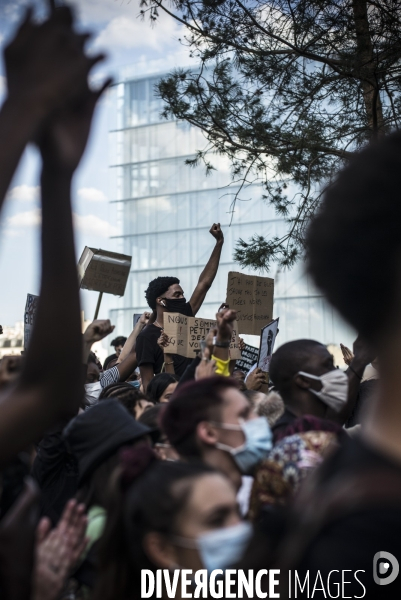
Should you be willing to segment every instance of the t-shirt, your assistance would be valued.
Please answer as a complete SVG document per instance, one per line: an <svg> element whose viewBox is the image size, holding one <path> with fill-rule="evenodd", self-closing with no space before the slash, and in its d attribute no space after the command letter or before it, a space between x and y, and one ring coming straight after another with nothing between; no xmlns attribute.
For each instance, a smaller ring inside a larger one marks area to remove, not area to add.
<svg viewBox="0 0 401 600"><path fill-rule="evenodd" d="M160 373L164 362L164 354L157 342L161 333L161 328L151 323L145 327L138 336L136 344L136 352L139 367L146 365L152 365L154 370L155 375ZM173 357L175 374L180 378L193 359L174 354ZM192 309L189 303L186 303L180 313L189 316L193 316Z"/></svg>
<svg viewBox="0 0 401 600"><path fill-rule="evenodd" d="M320 570L323 580L327 582L328 573L333 570L341 571L346 570L345 580L350 582L345 585L342 597L397 598L401 590L401 576L387 585L377 585L373 579L373 561L376 554L382 551L390 553L401 563L401 503L384 501L376 501L369 507L366 500L355 506L350 505L346 514L326 524L320 532L313 540L303 555L303 559L299 569L300 573L310 572L310 576ZM359 438L347 438L338 450L326 463L325 476L320 484L322 488L334 477L352 475L372 471L390 471L392 480L401 482L401 465L381 453ZM363 588L353 575L357 570L362 570L357 576L367 590L363 597ZM323 592L315 593L314 598L324 598ZM381 573L378 578L384 579L387 573ZM300 594L298 597L307 597Z"/></svg>

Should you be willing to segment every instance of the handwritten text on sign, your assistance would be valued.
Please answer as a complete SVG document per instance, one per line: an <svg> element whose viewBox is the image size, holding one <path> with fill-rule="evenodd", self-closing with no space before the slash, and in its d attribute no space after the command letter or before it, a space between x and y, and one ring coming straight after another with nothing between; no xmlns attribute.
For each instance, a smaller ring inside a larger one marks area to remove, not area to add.
<svg viewBox="0 0 401 600"><path fill-rule="evenodd" d="M78 264L78 270L80 283L80 287L85 289L122 296L124 295L125 289L131 266L131 256L116 253L100 249L85 247Z"/></svg>
<svg viewBox="0 0 401 600"><path fill-rule="evenodd" d="M274 291L274 279L256 276L250 276L237 272L229 272L228 276L227 295L227 304L233 309L237 311L237 319L240 334L260 335L262 327L272 320Z"/></svg>
<svg viewBox="0 0 401 600"><path fill-rule="evenodd" d="M197 351L201 350L201 343L206 337L211 329L217 327L217 322L214 320L203 319L195 317L188 317L178 313L164 313L164 332L168 335L169 344L164 349L164 353L177 354L189 358L194 358ZM230 347L230 359L241 359L241 353L239 349L238 328L236 321L234 324L233 335Z"/></svg>
<svg viewBox="0 0 401 600"><path fill-rule="evenodd" d="M27 294L27 298L24 316L24 349L26 350L30 341L31 337L36 314L39 297L31 294Z"/></svg>

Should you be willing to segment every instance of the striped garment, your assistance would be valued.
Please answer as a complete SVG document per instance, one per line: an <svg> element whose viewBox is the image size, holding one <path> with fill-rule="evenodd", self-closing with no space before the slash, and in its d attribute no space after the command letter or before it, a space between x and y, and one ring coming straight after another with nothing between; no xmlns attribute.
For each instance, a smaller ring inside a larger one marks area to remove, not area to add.
<svg viewBox="0 0 401 600"><path fill-rule="evenodd" d="M109 369L108 369L100 374L100 378L99 380L100 384L103 389L114 383L116 383L120 381L120 376L119 371L117 366L115 366Z"/></svg>

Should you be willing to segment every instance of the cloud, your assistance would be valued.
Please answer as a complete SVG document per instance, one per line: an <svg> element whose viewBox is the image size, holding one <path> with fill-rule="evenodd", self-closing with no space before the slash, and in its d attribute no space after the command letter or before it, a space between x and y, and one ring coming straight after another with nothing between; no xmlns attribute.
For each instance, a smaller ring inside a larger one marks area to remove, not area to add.
<svg viewBox="0 0 401 600"><path fill-rule="evenodd" d="M117 227L110 225L110 223L94 215L79 215L75 213L74 216L74 225L77 231L83 234L88 235L94 235L100 237L108 238L110 236L118 235L119 231Z"/></svg>
<svg viewBox="0 0 401 600"><path fill-rule="evenodd" d="M12 201L31 202L36 202L39 198L40 190L40 186L32 186L23 184L23 185L16 186L11 189L10 190L7 195L7 199Z"/></svg>
<svg viewBox="0 0 401 600"><path fill-rule="evenodd" d="M79 19L87 23L103 23L109 21L115 17L123 15L132 15L135 17L139 10L139 2L130 0L70 0L70 4L76 9Z"/></svg>
<svg viewBox="0 0 401 600"><path fill-rule="evenodd" d="M119 232L118 228L112 225L107 221L100 218L94 215L80 215L73 212L73 220L76 231L82 234L106 238L117 235ZM28 211L21 212L7 218L6 223L6 232L8 236L15 237L21 234L25 230L37 227L41 224L41 209L39 208Z"/></svg>
<svg viewBox="0 0 401 600"><path fill-rule="evenodd" d="M123 15L113 18L108 24L100 33L97 38L94 45L103 49L115 48L130 49L139 47L144 48L150 48L156 50L164 50L168 45L177 44L177 38L181 30L181 26L172 18L167 15L162 14L155 25L152 28L147 20L143 21L137 18L131 18Z"/></svg>
<svg viewBox="0 0 401 600"><path fill-rule="evenodd" d="M41 221L41 210L37 208L32 210L18 213L8 218L6 222L8 228L15 229L22 229L34 227L40 225Z"/></svg>
<svg viewBox="0 0 401 600"><path fill-rule="evenodd" d="M107 202L107 197L101 190L94 188L80 188L77 193L80 199L85 201L92 202Z"/></svg>

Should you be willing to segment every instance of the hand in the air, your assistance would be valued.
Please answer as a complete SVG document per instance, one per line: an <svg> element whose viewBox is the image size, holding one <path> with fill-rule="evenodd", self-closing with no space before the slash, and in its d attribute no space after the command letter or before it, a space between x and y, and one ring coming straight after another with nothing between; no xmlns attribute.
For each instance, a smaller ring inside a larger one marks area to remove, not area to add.
<svg viewBox="0 0 401 600"><path fill-rule="evenodd" d="M216 242L220 242L220 243L224 242L224 236L220 226L220 223L216 224L214 223L211 228L210 230L210 234L216 239Z"/></svg>
<svg viewBox="0 0 401 600"><path fill-rule="evenodd" d="M151 318L152 313L148 312L144 312L139 319L139 321L143 327L149 324L150 316Z"/></svg>
<svg viewBox="0 0 401 600"><path fill-rule="evenodd" d="M111 324L110 320L106 319L105 320L97 319L92 322L87 328L84 334L84 339L85 343L92 344L103 339L108 335L114 331L115 326Z"/></svg>
<svg viewBox="0 0 401 600"><path fill-rule="evenodd" d="M233 324L236 318L237 314L235 310L229 309L223 309L216 313L217 327L218 329L217 338L219 342L231 342L233 331Z"/></svg>
<svg viewBox="0 0 401 600"><path fill-rule="evenodd" d="M203 353L202 358L195 372L195 379L198 380L204 378L214 377L216 370L216 360L210 360L210 350L206 347Z"/></svg>
<svg viewBox="0 0 401 600"><path fill-rule="evenodd" d="M351 363L354 357L354 355L351 350L347 347L340 343L340 347L342 352L343 358L344 361L346 365L350 366Z"/></svg>
<svg viewBox="0 0 401 600"><path fill-rule="evenodd" d="M100 60L101 56L89 57L84 54L84 44L90 38L88 34L76 33L73 28L74 22L71 10L66 7L61 7L51 15L49 19L39 24L34 22L32 9L28 9L26 16L15 36L5 50L4 55L8 94L9 99L14 102L23 103L25 109L37 113L41 118L47 116L51 111L59 109L61 105L80 94L82 86L86 80L92 66Z"/></svg>

